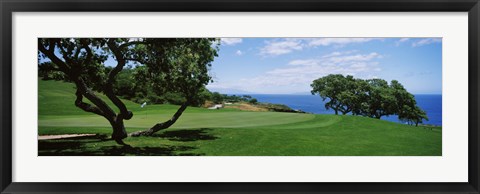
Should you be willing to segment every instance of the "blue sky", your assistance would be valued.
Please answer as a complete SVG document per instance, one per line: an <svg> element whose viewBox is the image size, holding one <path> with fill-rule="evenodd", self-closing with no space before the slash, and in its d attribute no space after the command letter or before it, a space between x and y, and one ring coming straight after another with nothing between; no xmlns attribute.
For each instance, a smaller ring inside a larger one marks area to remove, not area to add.
<svg viewBox="0 0 480 194"><path fill-rule="evenodd" d="M412 94L442 94L442 38L221 38L219 55L212 64L210 74L213 78L213 82L207 85L208 90L232 94L248 93L257 94L308 94L311 90L310 85L313 80L329 74L335 74L352 75L357 78L367 79L374 78L380 78L388 81L397 80ZM104 65L111 66L117 64L111 55ZM48 60L42 58L41 62Z"/></svg>
<svg viewBox="0 0 480 194"><path fill-rule="evenodd" d="M215 81L207 86L208 90L229 93L245 92L257 94L286 94L309 93L311 84L313 80L329 74L336 74L351 75L361 79L380 78L389 81L396 79L403 84L408 91L414 94L442 94L442 43L441 38L222 38L219 55L214 61L210 73Z"/></svg>

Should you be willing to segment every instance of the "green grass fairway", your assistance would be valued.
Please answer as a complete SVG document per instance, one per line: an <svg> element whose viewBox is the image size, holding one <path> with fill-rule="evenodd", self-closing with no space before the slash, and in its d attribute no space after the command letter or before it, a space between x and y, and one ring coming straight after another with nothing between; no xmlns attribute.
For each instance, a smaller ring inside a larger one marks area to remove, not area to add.
<svg viewBox="0 0 480 194"><path fill-rule="evenodd" d="M441 128L416 127L380 120L356 116L321 115L271 112L250 112L231 109L210 110L202 108L189 107L175 124L171 128L158 132L154 137L128 137L124 141L133 147L123 147L108 139L112 131L107 121L102 117L84 112L74 106L74 85L62 82L39 80L39 135L91 133L98 134L93 137L81 137L58 140L39 140L39 155L196 155L219 156L442 156L442 135ZM148 105L143 110L139 104L124 100L126 104L134 113L134 118L125 122L128 132L146 129L156 123L168 119L176 110L178 106L172 105Z"/></svg>

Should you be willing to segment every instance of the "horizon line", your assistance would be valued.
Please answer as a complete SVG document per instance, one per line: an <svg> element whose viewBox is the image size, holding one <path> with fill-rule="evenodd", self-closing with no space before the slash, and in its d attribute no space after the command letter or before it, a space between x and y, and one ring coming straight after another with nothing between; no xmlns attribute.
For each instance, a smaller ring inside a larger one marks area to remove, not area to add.
<svg viewBox="0 0 480 194"><path fill-rule="evenodd" d="M312 94L307 94L307 92L303 93L304 92L292 93L256 93L252 92L244 93L224 93L218 92L221 94L238 95L314 95ZM442 95L442 93L412 93L412 95ZM215 92L214 90L213 92Z"/></svg>

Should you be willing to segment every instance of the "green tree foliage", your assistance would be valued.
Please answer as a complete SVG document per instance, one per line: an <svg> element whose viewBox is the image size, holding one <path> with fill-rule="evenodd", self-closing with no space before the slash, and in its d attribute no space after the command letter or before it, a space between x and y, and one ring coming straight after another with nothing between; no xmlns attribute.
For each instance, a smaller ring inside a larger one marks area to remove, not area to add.
<svg viewBox="0 0 480 194"><path fill-rule="evenodd" d="M122 140L127 136L123 121L131 119L133 115L118 97L119 93L130 98L137 97L141 95L148 97L149 94L164 94L165 96L178 95L185 99L180 107L170 120L154 125L149 130L132 133L132 136L145 135L150 135L159 130L170 127L181 115L188 106L199 102L195 99L201 96L211 78L208 74L211 63L217 55L218 47L216 40L207 38L145 38L141 39L119 38L38 38L39 58L39 74L45 75L44 70L64 73L65 79L74 83L77 88L75 105L81 109L104 117L109 121L113 128L112 138L120 144L124 144ZM102 91L120 111L116 112L104 101L94 93ZM106 68L104 63L109 58L113 58L117 61L115 66ZM124 71L127 64L133 64L137 67L133 70ZM86 98L91 102L85 102L82 98Z"/></svg>
<svg viewBox="0 0 480 194"><path fill-rule="evenodd" d="M399 119L410 124L415 124L415 126L418 126L418 124L423 123L423 120L427 120L428 122L428 117L426 116L426 112L417 106L410 106L406 105L402 108L404 109L406 113L405 113L400 117L399 115Z"/></svg>
<svg viewBox="0 0 480 194"><path fill-rule="evenodd" d="M337 115L339 111L343 114L351 113L354 115L361 115L379 119L384 116L393 115L398 115L399 119L408 123L417 125L428 119L425 112L417 106L414 96L407 91L398 81L392 80L389 85L387 81L380 79L367 79L369 80L356 79L351 76L345 76L338 74L333 74L314 80L311 85L312 89L311 93L320 95L323 101L329 100L325 104L326 109L333 109Z"/></svg>
<svg viewBox="0 0 480 194"><path fill-rule="evenodd" d="M213 102L217 104L223 103L224 99L224 96L221 94L217 92L213 92L212 94L212 98L211 96Z"/></svg>
<svg viewBox="0 0 480 194"><path fill-rule="evenodd" d="M179 91L171 91L164 89L156 89L155 84L150 82L147 76L147 70L145 66L137 66L135 67L128 67L123 69L117 76L116 81L113 86L115 94L125 99L131 100L138 103L148 102L150 104L169 104L182 105L186 100L186 96ZM203 85L202 88L198 91L198 95L191 100L190 106L199 106L203 105L205 101L210 99L211 94Z"/></svg>
<svg viewBox="0 0 480 194"><path fill-rule="evenodd" d="M249 95L233 95L221 94L217 92L212 92L210 98L214 103L219 104L226 102L232 103L243 102L249 102L253 104L257 103L257 99L253 98Z"/></svg>
<svg viewBox="0 0 480 194"><path fill-rule="evenodd" d="M345 77L340 74L330 74L330 75L314 80L311 86L313 88L311 92L313 95L318 93L324 102L327 98L329 101L325 105L326 110L333 109L338 116L339 110L342 114L346 114L352 111L352 107L351 104L355 103L355 81L352 76Z"/></svg>
<svg viewBox="0 0 480 194"><path fill-rule="evenodd" d="M361 114L370 117L379 119L384 116L395 114L395 109L396 99L391 90L388 84L385 80L379 79L370 79L365 81L369 84L366 91L367 95L366 101L363 102Z"/></svg>
<svg viewBox="0 0 480 194"><path fill-rule="evenodd" d="M223 96L224 101L232 103L243 102L249 102L253 100L257 100L254 98L253 98L249 95L232 95L222 94Z"/></svg>
<svg viewBox="0 0 480 194"><path fill-rule="evenodd" d="M399 119L410 124L415 124L416 127L418 124L423 122L424 119L428 121L428 117L426 116L426 112L416 105L416 101L413 95L407 92L405 88L396 80L392 80L390 86L392 89L395 97L397 101L396 106L396 114L398 115Z"/></svg>
<svg viewBox="0 0 480 194"><path fill-rule="evenodd" d="M212 98L212 94L206 87L202 87L199 91L196 97L192 100L191 105L194 106L200 107L200 106L204 105L205 101L213 99Z"/></svg>
<svg viewBox="0 0 480 194"><path fill-rule="evenodd" d="M342 83L343 81L344 87L343 85L344 90L339 93L338 98L341 104L343 105L340 110L342 113L344 115L351 112L353 115L357 115L361 113L361 102L366 100L366 95L365 84L363 80L352 78L354 77L349 75L345 77L344 77Z"/></svg>

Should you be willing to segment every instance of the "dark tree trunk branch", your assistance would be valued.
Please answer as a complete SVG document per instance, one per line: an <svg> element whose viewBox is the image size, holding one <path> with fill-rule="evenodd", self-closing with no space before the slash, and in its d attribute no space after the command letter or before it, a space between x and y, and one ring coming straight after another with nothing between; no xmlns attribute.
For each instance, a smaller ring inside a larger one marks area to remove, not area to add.
<svg viewBox="0 0 480 194"><path fill-rule="evenodd" d="M59 69L69 76L71 75L70 71L67 64L56 56L54 53L55 43L49 45L49 49L47 50L41 43L39 39L38 45L38 49L44 54L55 64L59 67Z"/></svg>
<svg viewBox="0 0 480 194"><path fill-rule="evenodd" d="M57 39L51 38L53 39L49 39L49 47L48 51L52 53L53 53L55 49L54 50L55 46L55 43Z"/></svg>
<svg viewBox="0 0 480 194"><path fill-rule="evenodd" d="M77 97L75 103L76 106L83 110L87 112L91 112L97 114L101 116L106 117L106 116L103 112L103 111L99 109L99 108L88 103L83 102L83 95L82 93L78 88L76 94Z"/></svg>
<svg viewBox="0 0 480 194"><path fill-rule="evenodd" d="M79 77L73 80L77 87L77 88L82 94L84 96L89 100L96 106L102 110L106 117L113 120L116 116L115 112L107 105L104 101L94 94L94 92L89 89L85 83L82 78Z"/></svg>
<svg viewBox="0 0 480 194"><path fill-rule="evenodd" d="M118 48L121 50L133 45L145 44L149 44L144 41L129 41L131 42L127 42L119 46Z"/></svg>
<svg viewBox="0 0 480 194"><path fill-rule="evenodd" d="M168 128L174 124L186 109L187 108L189 104L189 100L188 99L185 103L180 106L180 107L172 117L172 118L162 123L159 123L155 125L149 129L144 131L139 131L129 134L134 137L141 136L150 136L155 133L161 130Z"/></svg>
<svg viewBox="0 0 480 194"><path fill-rule="evenodd" d="M78 57L81 51L81 47L77 47L77 48L74 55L75 58L79 58Z"/></svg>
<svg viewBox="0 0 480 194"><path fill-rule="evenodd" d="M58 45L58 49L59 48L64 59L67 64L71 64L72 62L72 58L71 60L68 56L67 50L66 52L65 50L62 46L61 43L61 39L56 39L56 44Z"/></svg>
<svg viewBox="0 0 480 194"><path fill-rule="evenodd" d="M108 98L119 108L120 112L121 118L127 120L131 119L133 115L133 113L127 109L126 105L114 94L113 87L113 82L114 82L117 75L123 68L125 66L126 62L123 55L121 51L115 44L112 39L110 39L107 44L108 46L112 51L117 59L117 63L116 67L111 70L108 76L108 79L104 88L104 91Z"/></svg>
<svg viewBox="0 0 480 194"><path fill-rule="evenodd" d="M127 133L124 126L122 116L118 115L118 117L113 110L101 99L95 95L93 91L89 90L84 82L81 78L78 78L75 82L81 93L94 104L104 113L104 117L109 121L112 126L113 130L112 137L118 144L125 145L122 140L123 139L127 137Z"/></svg>
<svg viewBox="0 0 480 194"><path fill-rule="evenodd" d="M81 64L83 67L86 64L90 64L92 61L93 57L93 53L88 44L89 44L86 39L80 39L82 46L86 51L87 55L86 58Z"/></svg>

